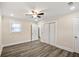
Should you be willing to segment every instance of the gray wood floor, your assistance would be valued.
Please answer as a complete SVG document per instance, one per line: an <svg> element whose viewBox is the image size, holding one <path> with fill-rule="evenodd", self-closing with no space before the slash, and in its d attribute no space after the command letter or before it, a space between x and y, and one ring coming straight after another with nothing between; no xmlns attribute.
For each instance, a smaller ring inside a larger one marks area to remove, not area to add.
<svg viewBox="0 0 79 59"><path fill-rule="evenodd" d="M39 41L32 41L34 42L29 42L15 45L9 46L3 48L2 55L0 56L5 57L78 57L79 55L79 54L70 52L56 47L54 46L49 45L45 43L43 43Z"/></svg>

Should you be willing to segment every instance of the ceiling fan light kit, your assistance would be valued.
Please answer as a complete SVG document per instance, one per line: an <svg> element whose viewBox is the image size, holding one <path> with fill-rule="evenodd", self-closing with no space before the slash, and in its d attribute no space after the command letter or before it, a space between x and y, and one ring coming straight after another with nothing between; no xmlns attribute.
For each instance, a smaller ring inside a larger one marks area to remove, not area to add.
<svg viewBox="0 0 79 59"><path fill-rule="evenodd" d="M29 12L31 13L27 13L24 15L28 16L26 15L31 15L32 17L32 18L36 19L37 18L41 18L42 14L43 16L44 14L41 9L40 11L39 11L35 9L33 10Z"/></svg>

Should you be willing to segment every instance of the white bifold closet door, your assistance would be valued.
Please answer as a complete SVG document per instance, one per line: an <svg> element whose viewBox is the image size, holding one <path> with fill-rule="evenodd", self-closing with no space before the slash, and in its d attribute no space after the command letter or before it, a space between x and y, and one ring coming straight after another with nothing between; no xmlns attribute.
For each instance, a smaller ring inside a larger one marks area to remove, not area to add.
<svg viewBox="0 0 79 59"><path fill-rule="evenodd" d="M50 40L49 38L50 42L49 40L50 44L50 45L54 45L55 43L55 24L54 23L50 23L49 26L50 26L49 29L49 36Z"/></svg>
<svg viewBox="0 0 79 59"><path fill-rule="evenodd" d="M43 39L41 39L41 41L51 45L54 45L55 43L55 23L46 23L43 25L42 32L43 36L42 34Z"/></svg>
<svg viewBox="0 0 79 59"><path fill-rule="evenodd" d="M48 43L49 45L49 24L44 24L43 27L42 31L44 32L42 32L43 36L41 37L43 37L42 42Z"/></svg>

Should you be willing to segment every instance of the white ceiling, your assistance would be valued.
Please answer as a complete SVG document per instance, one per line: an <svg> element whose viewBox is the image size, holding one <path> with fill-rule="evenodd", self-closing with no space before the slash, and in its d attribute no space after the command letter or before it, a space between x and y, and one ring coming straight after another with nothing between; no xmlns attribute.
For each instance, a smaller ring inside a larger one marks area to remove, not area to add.
<svg viewBox="0 0 79 59"><path fill-rule="evenodd" d="M28 12L29 10L30 12L33 8L38 9L42 9L40 10L45 9L43 12L45 13L44 17L43 15L41 19L46 20L50 20L58 17L69 13L74 12L79 10L79 3L78 2L74 3L74 6L77 8L73 11L72 11L68 8L70 8L67 3L68 2L2 2L0 3L2 6L2 14L5 16L10 16L11 12L12 13L14 14L13 18L14 17L21 19L32 19L32 17L30 16L25 16L24 14Z"/></svg>

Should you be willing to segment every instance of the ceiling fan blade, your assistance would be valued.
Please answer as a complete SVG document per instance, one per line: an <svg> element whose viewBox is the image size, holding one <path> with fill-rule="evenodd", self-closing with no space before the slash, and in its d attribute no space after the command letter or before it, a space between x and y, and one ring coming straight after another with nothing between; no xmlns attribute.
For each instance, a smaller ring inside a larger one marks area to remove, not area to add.
<svg viewBox="0 0 79 59"><path fill-rule="evenodd" d="M25 13L25 15L34 15L31 13Z"/></svg>
<svg viewBox="0 0 79 59"><path fill-rule="evenodd" d="M36 16L39 18L41 18L41 16Z"/></svg>
<svg viewBox="0 0 79 59"><path fill-rule="evenodd" d="M31 14L24 14L27 15L33 15Z"/></svg>
<svg viewBox="0 0 79 59"><path fill-rule="evenodd" d="M44 13L40 13L37 15L44 15Z"/></svg>

